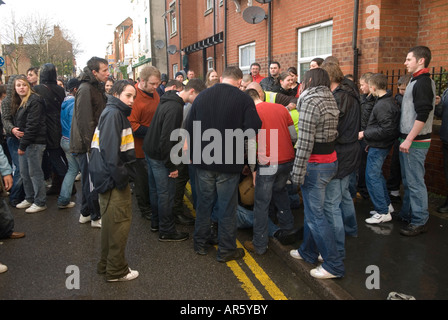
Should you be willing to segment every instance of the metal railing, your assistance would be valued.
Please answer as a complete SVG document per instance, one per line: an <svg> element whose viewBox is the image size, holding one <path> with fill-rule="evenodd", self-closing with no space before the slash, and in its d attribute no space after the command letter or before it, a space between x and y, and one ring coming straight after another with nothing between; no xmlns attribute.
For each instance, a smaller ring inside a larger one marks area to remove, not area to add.
<svg viewBox="0 0 448 320"><path fill-rule="evenodd" d="M436 95L441 96L444 91L448 86L448 71L442 67L436 69L436 67L432 67L430 70L431 77L434 81L436 86ZM406 75L406 70L386 70L387 71L380 71L387 76L388 80L388 87L394 94L398 92L398 88L397 83L401 76Z"/></svg>

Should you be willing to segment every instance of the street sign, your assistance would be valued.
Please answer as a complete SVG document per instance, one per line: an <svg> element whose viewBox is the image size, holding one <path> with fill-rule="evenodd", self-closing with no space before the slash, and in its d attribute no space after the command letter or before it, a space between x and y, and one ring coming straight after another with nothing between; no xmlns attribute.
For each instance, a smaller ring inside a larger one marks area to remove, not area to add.
<svg viewBox="0 0 448 320"><path fill-rule="evenodd" d="M3 57L0 57L0 67L3 67L5 63L5 61Z"/></svg>

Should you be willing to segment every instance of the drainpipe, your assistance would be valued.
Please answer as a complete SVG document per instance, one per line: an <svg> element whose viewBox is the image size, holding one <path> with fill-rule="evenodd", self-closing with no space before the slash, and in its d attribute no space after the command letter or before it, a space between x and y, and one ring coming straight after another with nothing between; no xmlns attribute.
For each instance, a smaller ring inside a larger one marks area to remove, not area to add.
<svg viewBox="0 0 448 320"><path fill-rule="evenodd" d="M224 68L228 67L227 66L227 17L228 1L226 0L224 0Z"/></svg>
<svg viewBox="0 0 448 320"><path fill-rule="evenodd" d="M269 67L272 61L272 2L273 1L269 2L268 13L268 29L269 27L268 36L268 60L269 58L268 65L268 69L269 71Z"/></svg>
<svg viewBox="0 0 448 320"><path fill-rule="evenodd" d="M359 49L357 46L358 26L359 6L359 0L355 0L354 8L354 12L353 33L353 38L352 43L354 63L353 66L353 72L354 82L357 83L358 75L358 65L359 53Z"/></svg>
<svg viewBox="0 0 448 320"><path fill-rule="evenodd" d="M181 0L178 0L178 26L179 44L179 50L180 62L179 64L181 67L179 71L181 71L184 69L183 62L183 58L181 53L182 47L181 32L182 28L181 21Z"/></svg>

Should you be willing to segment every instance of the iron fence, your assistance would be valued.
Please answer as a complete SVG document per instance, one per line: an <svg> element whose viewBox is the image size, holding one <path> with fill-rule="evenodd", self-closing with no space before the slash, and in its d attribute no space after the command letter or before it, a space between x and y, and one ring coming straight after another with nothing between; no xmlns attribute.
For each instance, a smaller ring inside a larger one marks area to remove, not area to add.
<svg viewBox="0 0 448 320"><path fill-rule="evenodd" d="M442 67L436 69L436 67L432 67L430 70L431 77L434 81L436 86L436 95L441 96L444 91L448 86L448 71ZM406 70L388 70L380 72L387 75L388 81L388 88L394 93L398 93L398 88L397 83L400 77L406 74Z"/></svg>

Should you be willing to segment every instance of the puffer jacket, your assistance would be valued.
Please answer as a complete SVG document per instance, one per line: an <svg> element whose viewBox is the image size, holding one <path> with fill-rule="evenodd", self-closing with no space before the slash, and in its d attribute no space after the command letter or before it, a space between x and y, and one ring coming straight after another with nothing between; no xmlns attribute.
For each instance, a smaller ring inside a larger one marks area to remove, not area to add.
<svg viewBox="0 0 448 320"><path fill-rule="evenodd" d="M47 131L47 149L56 149L60 148L60 142L62 134L62 130L60 118L61 116L61 107L66 95L64 89L57 84L57 73L56 68L53 64L47 63L42 66L39 73L40 80L39 81L40 84L33 87L33 90L43 98L45 102L45 108Z"/></svg>
<svg viewBox="0 0 448 320"><path fill-rule="evenodd" d="M333 92L336 101L340 112L339 116L338 131L338 136L335 148L337 152L338 164L338 172L334 178L341 179L355 171L359 167L361 159L361 148L358 139L358 135L360 130L361 114L359 95L349 83L344 79Z"/></svg>
<svg viewBox="0 0 448 320"><path fill-rule="evenodd" d="M395 102L390 91L383 96L378 98L376 103L372 111L366 128L364 131L364 137L365 141L370 147L379 148L389 148L393 145L395 140L399 137L400 131L399 133L400 111L399 107Z"/></svg>
<svg viewBox="0 0 448 320"><path fill-rule="evenodd" d="M104 84L99 82L88 67L86 67L80 77L81 83L75 97L75 103L71 128L70 139L70 151L73 153L85 153L89 152L92 139L100 116L106 105L107 97L105 93Z"/></svg>
<svg viewBox="0 0 448 320"><path fill-rule="evenodd" d="M46 144L46 127L45 104L43 98L33 92L24 106L19 107L14 116L14 122L20 131L24 132L24 134L20 141L19 150L25 151L28 146L32 144Z"/></svg>
<svg viewBox="0 0 448 320"><path fill-rule="evenodd" d="M91 147L91 153L89 165L89 169L92 179L93 184L98 193L104 193L112 189L116 188L121 190L125 188L129 182L130 177L136 178L133 166L135 162L135 154L133 133L130 122L127 117L131 114L132 109L117 98L109 95L107 105L100 117L99 122L92 140Z"/></svg>
<svg viewBox="0 0 448 320"><path fill-rule="evenodd" d="M376 100L374 96L370 94L368 95L363 94L362 96L361 94L361 127L360 131L364 131L367 126L370 116Z"/></svg>

